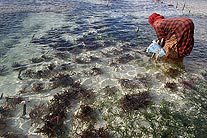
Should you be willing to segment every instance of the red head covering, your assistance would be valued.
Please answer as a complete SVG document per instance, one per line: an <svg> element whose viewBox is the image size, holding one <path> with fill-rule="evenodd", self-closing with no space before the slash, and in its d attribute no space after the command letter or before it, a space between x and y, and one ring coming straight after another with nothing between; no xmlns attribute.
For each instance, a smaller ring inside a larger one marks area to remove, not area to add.
<svg viewBox="0 0 207 138"><path fill-rule="evenodd" d="M149 22L152 27L153 25L153 24L156 20L160 19L164 19L164 16L161 15L156 13L154 13L150 15L148 19L148 23Z"/></svg>

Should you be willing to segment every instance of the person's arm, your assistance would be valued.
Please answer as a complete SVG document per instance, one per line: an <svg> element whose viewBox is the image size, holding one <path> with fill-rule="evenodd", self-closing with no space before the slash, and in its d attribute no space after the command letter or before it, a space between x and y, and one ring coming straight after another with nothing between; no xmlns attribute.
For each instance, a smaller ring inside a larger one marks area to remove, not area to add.
<svg viewBox="0 0 207 138"><path fill-rule="evenodd" d="M155 29L157 36L158 40L161 41L161 39L166 37L166 35L163 30L159 27L156 27Z"/></svg>

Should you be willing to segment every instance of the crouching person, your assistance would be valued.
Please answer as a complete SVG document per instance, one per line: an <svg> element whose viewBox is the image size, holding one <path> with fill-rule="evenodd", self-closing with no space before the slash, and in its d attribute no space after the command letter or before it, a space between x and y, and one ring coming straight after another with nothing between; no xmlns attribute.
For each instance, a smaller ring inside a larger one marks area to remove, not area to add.
<svg viewBox="0 0 207 138"><path fill-rule="evenodd" d="M165 18L161 15L156 13L153 13L153 14L149 16L148 20L151 26L155 29L158 39L159 40L164 39L164 43L160 46L165 50L165 55L159 59L169 62L182 62L184 57L190 55L194 45L194 24L192 20L188 18Z"/></svg>

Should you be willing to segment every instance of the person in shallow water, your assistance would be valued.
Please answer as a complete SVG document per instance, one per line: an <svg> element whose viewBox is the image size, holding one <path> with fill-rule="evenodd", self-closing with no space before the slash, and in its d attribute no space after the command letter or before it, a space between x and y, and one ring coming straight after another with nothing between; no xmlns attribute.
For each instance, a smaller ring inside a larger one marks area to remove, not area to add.
<svg viewBox="0 0 207 138"><path fill-rule="evenodd" d="M184 57L190 55L194 45L194 24L192 20L188 18L163 18L165 17L161 15L156 13L154 13L149 16L148 20L151 26L155 29L158 39L158 41L161 41L161 39L164 39L163 44L162 42L161 47L165 50L166 54L160 58L167 61L178 62L182 62Z"/></svg>

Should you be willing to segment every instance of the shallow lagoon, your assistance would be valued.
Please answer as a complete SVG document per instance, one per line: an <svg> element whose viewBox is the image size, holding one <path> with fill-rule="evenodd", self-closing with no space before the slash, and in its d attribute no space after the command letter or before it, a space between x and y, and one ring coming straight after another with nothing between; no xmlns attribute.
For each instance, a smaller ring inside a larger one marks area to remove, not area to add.
<svg viewBox="0 0 207 138"><path fill-rule="evenodd" d="M41 137L46 136L53 137L98 137L145 137L178 136L188 137L201 136L205 137L206 117L206 68L206 52L205 48L206 39L205 16L184 13L180 10L167 4L145 0L102 1L80 0L68 2L64 1L46 1L36 0L34 1L1 1L0 27L1 51L0 55L1 65L1 80L0 84L2 96L0 102L2 107L0 124L1 134L16 135L20 137ZM154 31L147 22L147 17L155 11L167 17L176 16L186 16L193 19L196 27L195 34L195 46L191 55L184 60L184 69L165 63L157 63L145 55L143 51L156 36ZM27 106L26 114L22 118L24 101ZM39 127L42 133L35 133ZM62 106L63 110L57 110Z"/></svg>

